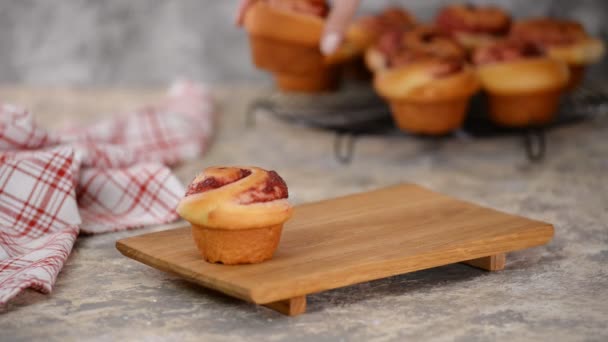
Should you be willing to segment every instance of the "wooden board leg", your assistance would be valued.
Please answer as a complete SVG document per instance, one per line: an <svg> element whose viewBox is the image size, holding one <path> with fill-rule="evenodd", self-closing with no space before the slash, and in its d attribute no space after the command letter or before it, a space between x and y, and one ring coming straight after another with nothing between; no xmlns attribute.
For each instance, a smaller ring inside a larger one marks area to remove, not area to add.
<svg viewBox="0 0 608 342"><path fill-rule="evenodd" d="M506 253L500 253L495 255L469 260L462 263L478 268L489 271L499 271L504 269L506 260Z"/></svg>
<svg viewBox="0 0 608 342"><path fill-rule="evenodd" d="M284 300L271 303L263 305L265 306L286 315L295 316L304 313L306 310L306 296L298 296L300 297L295 297Z"/></svg>

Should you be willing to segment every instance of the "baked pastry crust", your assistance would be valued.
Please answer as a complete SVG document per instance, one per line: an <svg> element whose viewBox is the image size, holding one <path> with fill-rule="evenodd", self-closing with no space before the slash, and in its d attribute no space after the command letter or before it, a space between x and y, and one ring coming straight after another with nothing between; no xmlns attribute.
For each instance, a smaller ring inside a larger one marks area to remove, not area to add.
<svg viewBox="0 0 608 342"><path fill-rule="evenodd" d="M487 101L491 118L496 124L512 127L523 127L548 124L555 117L559 104L560 97L570 80L570 69L565 62L547 56L530 42L505 41L501 43L479 49L473 56L473 60L477 65L477 73L483 87L487 92Z"/></svg>
<svg viewBox="0 0 608 342"><path fill-rule="evenodd" d="M506 62L500 62L477 66L477 73L484 88L491 93L506 94L527 93L553 90L562 88L567 84L569 77L569 71L567 66L564 62L548 57L535 57Z"/></svg>
<svg viewBox="0 0 608 342"><path fill-rule="evenodd" d="M193 180L188 189L187 195L182 199L177 208L177 212L185 219L194 225L223 230L238 230L259 228L280 225L290 218L293 210L287 199L287 188L282 179L273 171L267 171L257 167L235 167L225 168L213 167L206 169ZM202 186L203 191L195 191Z"/></svg>
<svg viewBox="0 0 608 342"><path fill-rule="evenodd" d="M456 129L461 126L464 120L470 97L479 89L479 83L473 70L461 62L434 58L418 61L405 66L389 69L375 74L374 81L374 86L377 92L389 102L394 120L398 127L407 132L435 135L445 134Z"/></svg>
<svg viewBox="0 0 608 342"><path fill-rule="evenodd" d="M438 31L433 27L425 25L420 25L406 32L394 31L384 33L375 45L366 50L365 58L368 68L375 72L380 72L389 68L408 64L414 61L432 58L448 59L456 61L464 61L466 58L466 50L454 40Z"/></svg>
<svg viewBox="0 0 608 342"><path fill-rule="evenodd" d="M406 100L414 102L423 102L442 101L459 98L469 97L479 89L479 83L477 78L473 69L467 66L461 66L461 70L454 72L450 72L446 75L441 75L443 69L449 68L450 61L444 61L436 59L428 59L405 66L387 70L377 74L374 80L374 86L380 95L388 98Z"/></svg>
<svg viewBox="0 0 608 342"><path fill-rule="evenodd" d="M358 46L365 48L369 47L375 43L384 33L392 31L405 31L410 29L416 25L416 18L408 11L399 7L389 7L377 15L370 15L357 18L351 26L349 32L349 40Z"/></svg>
<svg viewBox="0 0 608 342"><path fill-rule="evenodd" d="M602 40L589 36L582 25L575 21L546 18L533 18L515 22L510 33L510 38L515 40L531 42L543 47L549 56L562 60L572 65L586 65L596 62L602 58L605 52L605 46Z"/></svg>
<svg viewBox="0 0 608 342"><path fill-rule="evenodd" d="M466 111L470 97L479 89L479 83L474 72L465 62L466 51L452 39L427 26L421 26L407 32L386 32L375 45L366 51L366 63L374 72L374 86L379 95L387 99L396 125L401 129L408 132L435 135L445 134L460 127L466 115Z"/></svg>
<svg viewBox="0 0 608 342"><path fill-rule="evenodd" d="M264 1L258 1L247 11L244 21L244 25L247 31L253 36L258 36L318 50L325 23L325 19L322 17L285 10L272 5ZM348 31L343 43L334 54L323 57L324 62L329 65L343 62L363 52L363 47L350 38L356 36L355 32Z"/></svg>
<svg viewBox="0 0 608 342"><path fill-rule="evenodd" d="M459 4L455 4L443 7L438 14L435 20L436 25L440 31L453 37L461 44L468 49L473 49L480 46L490 44L508 33L511 22L511 18L509 14L501 8L494 6L479 6Z"/></svg>
<svg viewBox="0 0 608 342"><path fill-rule="evenodd" d="M278 40L286 41L302 45L314 46L318 46L323 31L324 19L316 16L301 14L290 11L273 8L271 5L263 1L257 1L247 12L244 19L244 26L250 34L262 36Z"/></svg>

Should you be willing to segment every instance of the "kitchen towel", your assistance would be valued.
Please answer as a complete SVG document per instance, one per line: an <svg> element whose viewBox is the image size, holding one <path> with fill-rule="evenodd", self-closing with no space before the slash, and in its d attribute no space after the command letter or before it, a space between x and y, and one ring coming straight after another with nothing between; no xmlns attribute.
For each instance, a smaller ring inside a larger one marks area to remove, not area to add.
<svg viewBox="0 0 608 342"><path fill-rule="evenodd" d="M44 293L50 292L57 276L66 260L79 233L98 233L171 222L178 218L175 208L184 191L184 187L167 166L201 155L209 145L214 125L215 111L212 99L202 86L188 82L180 82L172 86L167 97L161 104L145 107L133 112L114 116L110 119L89 127L50 132L36 125L31 114L26 110L10 105L0 104L0 306L26 288L32 288Z"/></svg>

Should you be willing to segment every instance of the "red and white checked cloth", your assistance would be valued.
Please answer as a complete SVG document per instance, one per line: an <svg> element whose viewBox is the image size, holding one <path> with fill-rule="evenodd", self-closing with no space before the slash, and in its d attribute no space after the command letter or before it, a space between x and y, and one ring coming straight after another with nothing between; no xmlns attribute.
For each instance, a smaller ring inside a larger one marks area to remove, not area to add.
<svg viewBox="0 0 608 342"><path fill-rule="evenodd" d="M57 276L68 256L79 232L98 233L169 222L177 219L175 208L184 191L184 187L167 166L202 154L209 144L214 123L215 112L211 98L201 86L182 81L171 88L166 100L162 104L144 108L83 129L72 129L55 133L46 131L35 124L30 113L14 106L0 104L0 306L26 288L33 288L44 293L50 292Z"/></svg>

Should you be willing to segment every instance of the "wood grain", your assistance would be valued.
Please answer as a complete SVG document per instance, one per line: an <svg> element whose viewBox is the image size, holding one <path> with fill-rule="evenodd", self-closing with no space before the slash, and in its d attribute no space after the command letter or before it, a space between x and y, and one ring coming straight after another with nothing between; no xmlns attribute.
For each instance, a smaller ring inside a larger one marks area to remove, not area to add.
<svg viewBox="0 0 608 342"><path fill-rule="evenodd" d="M415 185L405 184L369 192L297 206L292 219L286 223L279 247L273 259L262 264L230 266L206 263L202 260L192 240L190 227L186 227L137 236L118 241L116 246L124 255L161 270L171 272L202 285L251 302L265 304L367 281L458 262L469 261L545 244L553 237L553 228L551 224L511 215L445 196ZM499 264L495 260L494 269Z"/></svg>
<svg viewBox="0 0 608 342"><path fill-rule="evenodd" d="M495 255L466 261L462 262L471 266L489 271L499 271L504 269L506 261L506 253L500 253Z"/></svg>
<svg viewBox="0 0 608 342"><path fill-rule="evenodd" d="M264 304L264 306L268 307L283 314L290 316L295 316L304 313L306 310L306 296L300 296L280 301Z"/></svg>

